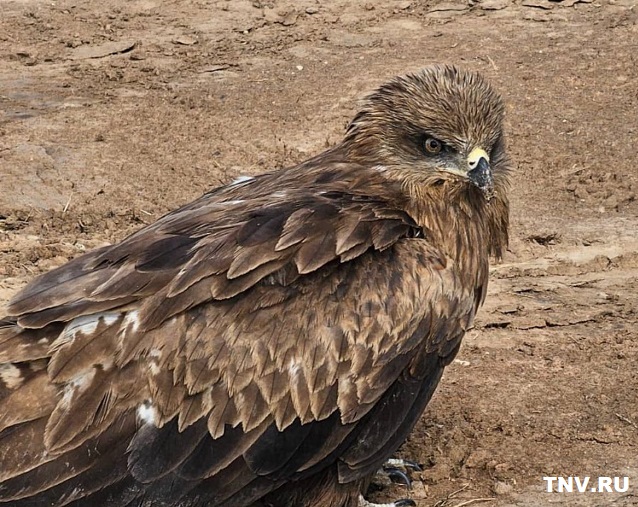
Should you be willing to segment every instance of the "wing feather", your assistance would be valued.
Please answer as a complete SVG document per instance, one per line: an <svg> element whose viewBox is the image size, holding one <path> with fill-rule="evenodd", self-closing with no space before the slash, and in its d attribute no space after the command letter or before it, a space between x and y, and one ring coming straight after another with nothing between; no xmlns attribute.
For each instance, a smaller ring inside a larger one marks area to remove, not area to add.
<svg viewBox="0 0 638 507"><path fill-rule="evenodd" d="M71 501L74 487L69 487L69 482L81 475L95 475L87 472L94 468L96 453L109 461L115 462L120 461L126 451L127 441L121 438L122 431L132 436L135 427L134 418L131 414L124 414L118 424L110 427L96 438L92 440L90 446L79 447L66 454L64 460L50 460L34 469L29 473L16 474L11 478L2 482L1 499L15 501L22 499L33 502L32 497L39 492L57 487L57 491L51 494L51 498L58 497ZM121 475L122 471L111 469L108 474L101 473L102 477L99 482L103 484L106 478ZM82 482L84 489L90 486L86 476ZM99 478L94 476L93 481Z"/></svg>
<svg viewBox="0 0 638 507"><path fill-rule="evenodd" d="M17 424L4 429L0 436L0 483L36 468L49 461L53 460L56 456L49 454L44 442L44 434L48 418L44 417L29 422Z"/></svg>
<svg viewBox="0 0 638 507"><path fill-rule="evenodd" d="M28 380L18 389L12 390L2 401L2 412L0 412L0 435L7 428L39 419L47 416L52 412L56 405L57 389L50 381L45 373L40 371L40 374Z"/></svg>

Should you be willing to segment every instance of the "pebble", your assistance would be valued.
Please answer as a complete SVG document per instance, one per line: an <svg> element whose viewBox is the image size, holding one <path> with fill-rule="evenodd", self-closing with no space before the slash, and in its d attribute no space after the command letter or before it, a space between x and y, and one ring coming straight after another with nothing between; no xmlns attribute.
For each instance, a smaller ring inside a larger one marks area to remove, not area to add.
<svg viewBox="0 0 638 507"><path fill-rule="evenodd" d="M510 5L510 0L485 0L479 4L482 10L500 10L504 9Z"/></svg>
<svg viewBox="0 0 638 507"><path fill-rule="evenodd" d="M513 491L513 486L505 482L499 481L497 481L494 486L493 489L495 494L498 495L504 495L511 494Z"/></svg>

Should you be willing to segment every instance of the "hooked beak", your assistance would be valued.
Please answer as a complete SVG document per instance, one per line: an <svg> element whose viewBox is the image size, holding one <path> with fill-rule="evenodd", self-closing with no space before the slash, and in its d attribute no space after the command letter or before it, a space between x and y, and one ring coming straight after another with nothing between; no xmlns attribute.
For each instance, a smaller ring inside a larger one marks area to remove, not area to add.
<svg viewBox="0 0 638 507"><path fill-rule="evenodd" d="M494 196L494 182L489 162L489 156L482 148L476 148L468 155L468 169L467 176L470 182L480 189L488 201Z"/></svg>

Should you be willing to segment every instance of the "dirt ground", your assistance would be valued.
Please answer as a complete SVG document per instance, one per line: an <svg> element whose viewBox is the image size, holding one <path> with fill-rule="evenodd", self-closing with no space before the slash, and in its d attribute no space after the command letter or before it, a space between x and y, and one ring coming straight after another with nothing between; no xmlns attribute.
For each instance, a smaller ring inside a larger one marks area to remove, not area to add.
<svg viewBox="0 0 638 507"><path fill-rule="evenodd" d="M638 506L638 155L638 6L635 0L492 0L472 1L306 0L302 1L2 0L0 10L0 303L31 278L99 245L118 240L171 209L240 174L252 174L295 163L338 141L361 96L385 79L434 62L452 62L483 72L501 91L507 104L510 152L516 169L513 179L511 247L502 263L494 266L489 297L458 358L447 371L435 398L400 454L424 464L411 492L396 486L379 491L377 499L412 496L420 507L480 505L509 506ZM628 476L629 491L621 493L547 493L543 476Z"/></svg>

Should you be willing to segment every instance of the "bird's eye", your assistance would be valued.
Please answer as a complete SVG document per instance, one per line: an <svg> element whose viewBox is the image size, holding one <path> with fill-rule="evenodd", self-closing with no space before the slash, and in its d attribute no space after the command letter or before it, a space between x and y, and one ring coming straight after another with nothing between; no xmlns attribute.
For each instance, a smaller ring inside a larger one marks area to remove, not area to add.
<svg viewBox="0 0 638 507"><path fill-rule="evenodd" d="M424 148L427 154L434 155L438 154L442 151L443 147L443 143L437 139L431 137L427 137L424 142Z"/></svg>

